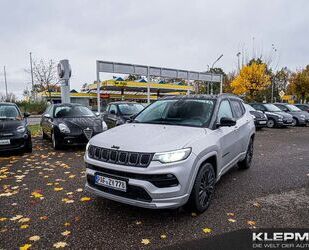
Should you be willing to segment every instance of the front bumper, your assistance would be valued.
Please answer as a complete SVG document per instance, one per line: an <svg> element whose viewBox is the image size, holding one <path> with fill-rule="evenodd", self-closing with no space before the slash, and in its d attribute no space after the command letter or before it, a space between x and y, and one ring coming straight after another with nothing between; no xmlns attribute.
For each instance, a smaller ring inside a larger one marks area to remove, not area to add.
<svg viewBox="0 0 309 250"><path fill-rule="evenodd" d="M10 140L10 144L4 145L0 145L0 152L2 152L20 150L24 149L29 141L29 135L26 133L23 134L10 136L2 137L0 137L0 140Z"/></svg>
<svg viewBox="0 0 309 250"><path fill-rule="evenodd" d="M259 128L266 127L267 121L269 121L265 118L255 118L254 122L256 127Z"/></svg>
<svg viewBox="0 0 309 250"><path fill-rule="evenodd" d="M87 144L89 140L87 138L83 133L75 134L67 134L61 133L58 136L59 139L61 144L63 145L70 146L68 145L75 146L83 146ZM96 135L97 133L93 133L92 137Z"/></svg>
<svg viewBox="0 0 309 250"><path fill-rule="evenodd" d="M167 164L162 164L158 162L151 162L147 168L125 166L98 161L85 156L87 180L86 185L87 190L99 196L104 197L119 202L136 206L155 209L172 208L180 207L186 203L190 194L193 179L195 155L192 153L186 160L179 162ZM125 180L128 186L127 193L104 187L95 184L94 179L96 174L111 176L116 179ZM169 185L162 187L150 180L154 176L160 175L174 175L177 179L177 184ZM149 178L141 178L141 176L149 176Z"/></svg>

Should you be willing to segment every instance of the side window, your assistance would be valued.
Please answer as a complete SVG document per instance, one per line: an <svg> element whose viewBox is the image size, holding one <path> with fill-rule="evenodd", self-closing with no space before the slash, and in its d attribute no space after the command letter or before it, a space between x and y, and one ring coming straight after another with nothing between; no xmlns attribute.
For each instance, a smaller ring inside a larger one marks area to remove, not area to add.
<svg viewBox="0 0 309 250"><path fill-rule="evenodd" d="M54 106L51 105L49 108L49 110L47 111L50 116L53 117L53 114Z"/></svg>
<svg viewBox="0 0 309 250"><path fill-rule="evenodd" d="M217 121L219 122L220 121L222 117L233 118L233 116L230 104L228 100L223 100L220 105L217 117Z"/></svg>
<svg viewBox="0 0 309 250"><path fill-rule="evenodd" d="M233 109L235 116L236 119L240 119L238 118L242 117L245 112L244 108L241 102L236 100L231 100L231 105Z"/></svg>
<svg viewBox="0 0 309 250"><path fill-rule="evenodd" d="M51 106L48 106L44 112L44 114L50 113L49 112L51 108Z"/></svg>
<svg viewBox="0 0 309 250"><path fill-rule="evenodd" d="M116 105L111 105L108 112L111 113L113 112L111 111L115 111L112 113L117 114L117 109Z"/></svg>

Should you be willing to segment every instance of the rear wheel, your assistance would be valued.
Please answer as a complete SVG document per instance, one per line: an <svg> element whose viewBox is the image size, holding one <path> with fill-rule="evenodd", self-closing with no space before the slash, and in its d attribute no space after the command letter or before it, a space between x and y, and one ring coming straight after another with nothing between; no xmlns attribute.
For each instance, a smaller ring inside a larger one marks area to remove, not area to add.
<svg viewBox="0 0 309 250"><path fill-rule="evenodd" d="M266 126L269 128L273 128L275 125L275 121L272 119L268 119Z"/></svg>
<svg viewBox="0 0 309 250"><path fill-rule="evenodd" d="M188 202L185 206L191 210L201 213L203 212L209 207L211 199L212 198L215 187L215 172L213 167L211 163L205 163L199 170Z"/></svg>
<svg viewBox="0 0 309 250"><path fill-rule="evenodd" d="M55 134L55 132L53 131L51 136L52 138L52 142L53 148L57 150L60 149L61 149L61 145L59 141L59 140Z"/></svg>
<svg viewBox="0 0 309 250"><path fill-rule="evenodd" d="M249 143L248 148L247 150L245 159L239 162L238 165L240 169L247 169L251 167L252 160L253 156L253 138L251 138Z"/></svg>

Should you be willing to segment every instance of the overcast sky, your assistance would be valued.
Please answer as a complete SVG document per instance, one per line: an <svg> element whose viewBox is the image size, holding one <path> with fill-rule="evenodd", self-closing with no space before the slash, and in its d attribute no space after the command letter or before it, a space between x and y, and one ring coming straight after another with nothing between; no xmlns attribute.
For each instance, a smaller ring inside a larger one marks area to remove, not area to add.
<svg viewBox="0 0 309 250"><path fill-rule="evenodd" d="M272 66L278 68L286 66L293 70L309 64L309 0L261 0L257 1L247 0L226 0L222 1L190 0L157 0L153 1L147 0L71 0L49 0L0 0L0 92L4 92L3 65L7 67L8 90L20 95L30 81L30 76L25 73L24 69L29 68L29 52L31 51L35 59L52 59L58 61L65 58L70 60L73 72L71 80L71 87L79 90L82 83L91 83L96 79L95 64L96 59L202 71L206 69L221 54L225 54L216 66L221 67L227 72L237 69L237 52L241 51L252 57L253 52L272 58Z"/></svg>

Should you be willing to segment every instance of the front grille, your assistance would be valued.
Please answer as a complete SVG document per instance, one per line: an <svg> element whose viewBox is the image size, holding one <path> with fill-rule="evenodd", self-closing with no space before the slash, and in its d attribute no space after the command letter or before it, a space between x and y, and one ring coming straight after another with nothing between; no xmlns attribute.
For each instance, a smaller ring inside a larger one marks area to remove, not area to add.
<svg viewBox="0 0 309 250"><path fill-rule="evenodd" d="M92 136L93 132L93 130L89 128L83 130L84 134L88 140L90 140Z"/></svg>
<svg viewBox="0 0 309 250"><path fill-rule="evenodd" d="M127 191L125 192L113 189L95 184L95 176L89 175L87 175L87 181L90 186L106 193L112 194L118 196L136 200L147 202L151 202L153 200L152 199L149 195L143 188L137 186L129 185L127 182Z"/></svg>
<svg viewBox="0 0 309 250"><path fill-rule="evenodd" d="M123 178L128 178L147 181L151 183L155 186L160 188L171 187L177 186L179 183L178 179L172 174L142 174L132 173L115 170L99 167L95 166L91 164L87 164L87 168L94 170L103 174L107 174L118 177Z"/></svg>
<svg viewBox="0 0 309 250"><path fill-rule="evenodd" d="M153 155L154 154L148 153L142 153L123 151L116 150L103 148L91 145L90 145L88 149L88 155L90 158L105 162L122 165L138 167L148 167L152 159Z"/></svg>

